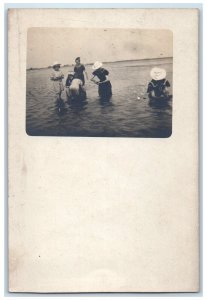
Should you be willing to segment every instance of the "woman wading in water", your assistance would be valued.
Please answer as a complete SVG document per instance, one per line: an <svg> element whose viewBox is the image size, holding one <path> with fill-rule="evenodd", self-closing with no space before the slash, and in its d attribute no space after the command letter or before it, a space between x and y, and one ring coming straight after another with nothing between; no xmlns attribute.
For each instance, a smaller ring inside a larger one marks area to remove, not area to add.
<svg viewBox="0 0 207 300"><path fill-rule="evenodd" d="M64 76L61 70L60 71L60 66L61 64L57 62L54 62L52 66L53 70L51 74L50 73L50 78L53 82L53 85L54 91L57 97L57 100L61 100L61 94L64 89L63 83L62 81L64 77Z"/></svg>
<svg viewBox="0 0 207 300"><path fill-rule="evenodd" d="M96 61L92 67L93 73L91 74L95 75L91 78L91 81L96 82L94 83L98 84L98 92L100 97L103 98L110 98L112 95L112 86L110 80L108 79L109 71L102 67L104 65L102 64L103 63ZM96 77L100 80L98 82L93 79Z"/></svg>

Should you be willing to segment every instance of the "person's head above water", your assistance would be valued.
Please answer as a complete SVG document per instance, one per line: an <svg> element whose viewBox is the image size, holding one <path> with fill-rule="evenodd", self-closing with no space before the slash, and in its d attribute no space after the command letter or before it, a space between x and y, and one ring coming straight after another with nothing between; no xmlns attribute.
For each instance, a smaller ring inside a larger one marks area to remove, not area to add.
<svg viewBox="0 0 207 300"><path fill-rule="evenodd" d="M96 70L102 67L103 66L102 62L96 61L92 67L93 70Z"/></svg>
<svg viewBox="0 0 207 300"><path fill-rule="evenodd" d="M58 70L60 69L61 64L56 61L56 63L55 61L52 65L53 69Z"/></svg>
<svg viewBox="0 0 207 300"><path fill-rule="evenodd" d="M154 80L161 80L166 78L166 70L161 68L155 67L151 69L150 74L151 78Z"/></svg>
<svg viewBox="0 0 207 300"><path fill-rule="evenodd" d="M80 64L80 57L77 57L75 60L76 64Z"/></svg>

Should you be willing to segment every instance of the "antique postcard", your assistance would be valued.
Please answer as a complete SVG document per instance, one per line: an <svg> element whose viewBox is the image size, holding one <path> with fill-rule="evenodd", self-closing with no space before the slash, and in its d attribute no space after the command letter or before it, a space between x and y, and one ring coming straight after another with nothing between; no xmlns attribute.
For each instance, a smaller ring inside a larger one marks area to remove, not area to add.
<svg viewBox="0 0 207 300"><path fill-rule="evenodd" d="M9 292L59 293L82 292L199 292L199 219L198 176L198 32L199 10L195 9L9 9L8 14L8 48L9 174Z"/></svg>

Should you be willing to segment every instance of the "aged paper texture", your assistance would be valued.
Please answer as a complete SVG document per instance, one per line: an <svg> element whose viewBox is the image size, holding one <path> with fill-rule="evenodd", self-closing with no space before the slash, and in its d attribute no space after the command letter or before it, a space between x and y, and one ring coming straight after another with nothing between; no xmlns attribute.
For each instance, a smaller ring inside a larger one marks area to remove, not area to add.
<svg viewBox="0 0 207 300"><path fill-rule="evenodd" d="M14 292L195 292L199 290L198 208L198 11L194 9L10 9L9 14L8 35L9 65L8 95L9 119L9 291ZM173 104L172 135L168 138L114 138L29 136L26 132L26 80L27 30L34 27L59 28L119 28L171 30L173 34Z"/></svg>

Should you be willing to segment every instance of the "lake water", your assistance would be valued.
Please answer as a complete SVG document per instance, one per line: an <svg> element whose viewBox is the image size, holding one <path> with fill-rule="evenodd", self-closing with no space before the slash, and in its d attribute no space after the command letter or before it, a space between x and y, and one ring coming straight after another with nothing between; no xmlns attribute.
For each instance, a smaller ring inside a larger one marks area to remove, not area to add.
<svg viewBox="0 0 207 300"><path fill-rule="evenodd" d="M172 100L166 105L161 107L149 105L146 91L148 83L151 80L149 74L152 67L155 66L165 68L167 72L167 78L171 85L171 89L170 93L172 93L172 59L167 59L160 59L118 62L104 64L104 68L109 69L113 95L110 101L103 101L99 99L98 92L98 87L90 81L86 81L86 87L87 97L86 101L69 104L66 100L65 90L62 94L62 98L65 103L60 107L57 105L53 89L52 83L49 78L51 69L27 70L27 85L26 130L29 135L46 136L91 136L120 137L170 137L172 128ZM89 77L92 77L92 73L91 66L85 66ZM73 67L63 67L62 69L66 79L67 72Z"/></svg>

